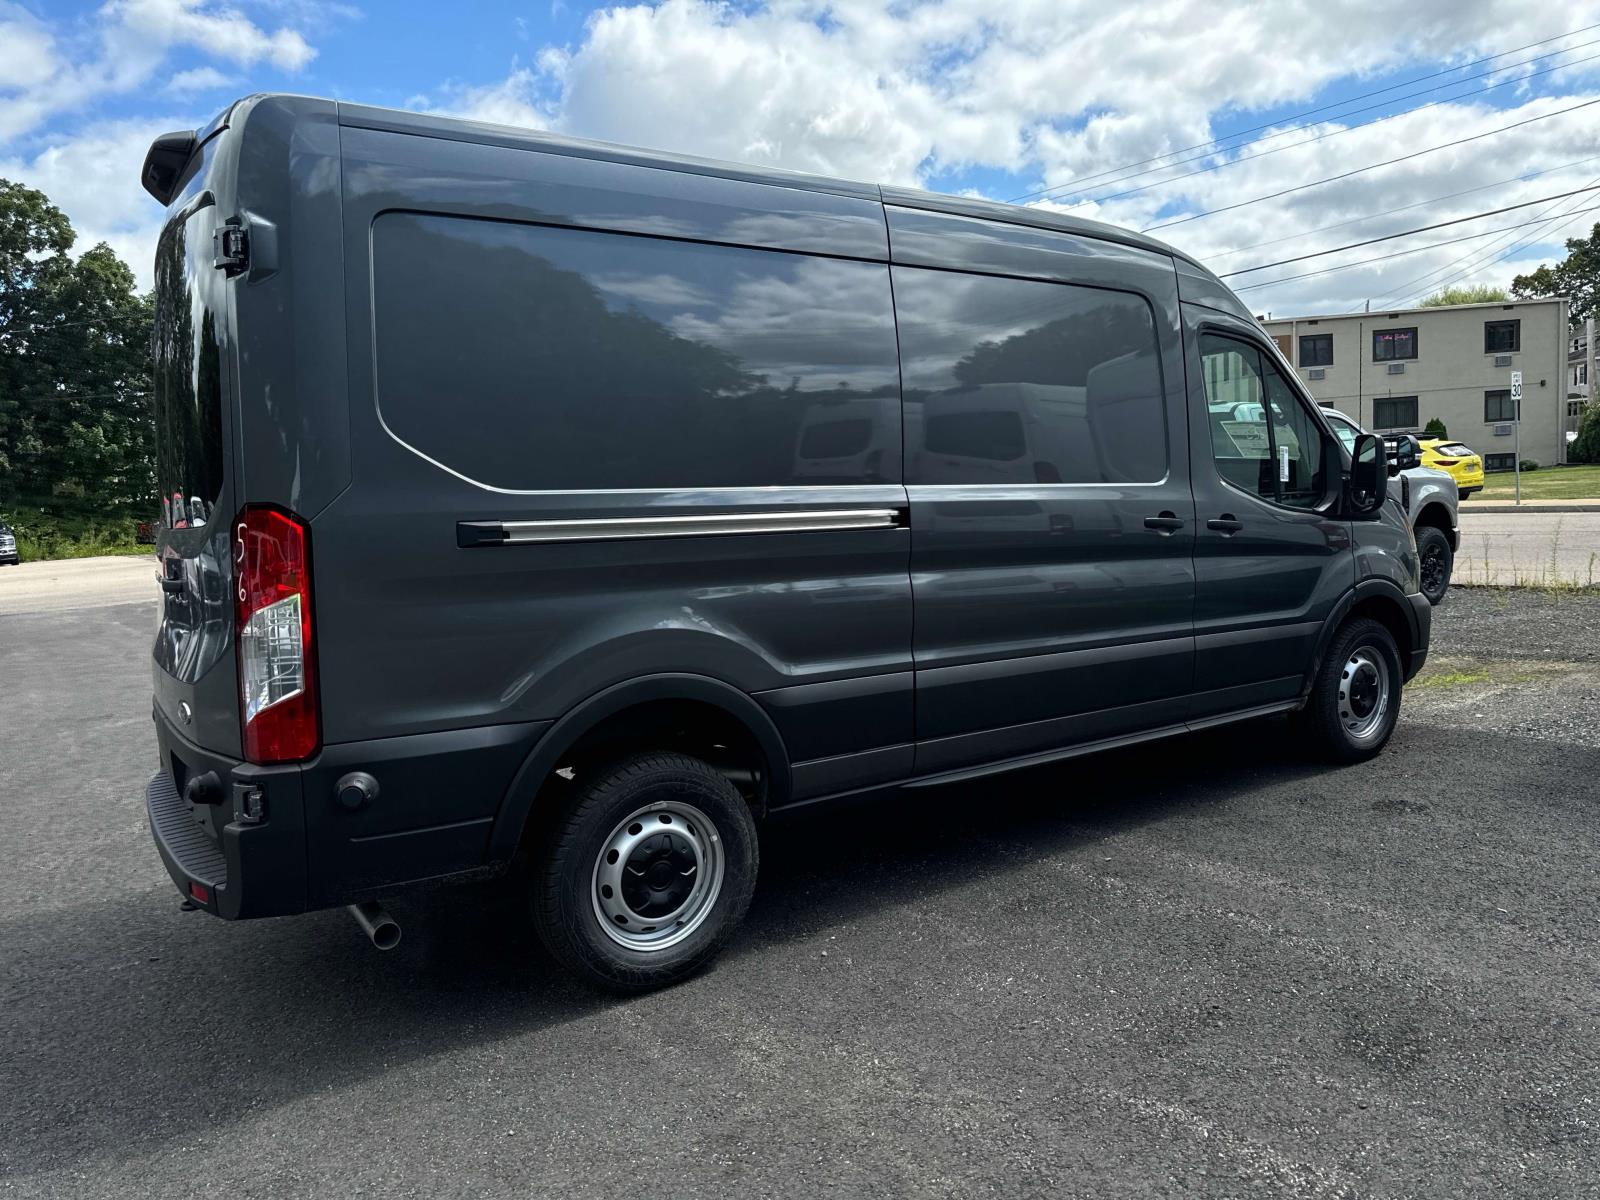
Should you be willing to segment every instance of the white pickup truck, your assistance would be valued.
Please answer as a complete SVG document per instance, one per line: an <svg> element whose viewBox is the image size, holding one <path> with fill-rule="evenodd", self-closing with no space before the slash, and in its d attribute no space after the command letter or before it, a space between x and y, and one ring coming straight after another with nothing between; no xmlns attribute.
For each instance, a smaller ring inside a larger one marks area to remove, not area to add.
<svg viewBox="0 0 1600 1200"><path fill-rule="evenodd" d="M1410 516L1421 564L1421 590L1433 606L1441 603L1448 589L1455 552L1459 545L1458 522L1459 496L1456 481L1446 472L1420 466L1419 446L1414 437L1384 438L1391 460L1391 494L1396 495ZM1338 411L1324 406L1323 413L1348 452L1357 436L1365 431L1357 422Z"/></svg>

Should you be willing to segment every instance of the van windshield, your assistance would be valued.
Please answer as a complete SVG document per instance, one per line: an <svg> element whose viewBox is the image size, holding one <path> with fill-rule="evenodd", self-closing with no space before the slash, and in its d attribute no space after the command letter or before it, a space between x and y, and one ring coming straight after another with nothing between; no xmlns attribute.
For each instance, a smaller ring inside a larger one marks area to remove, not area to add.
<svg viewBox="0 0 1600 1200"><path fill-rule="evenodd" d="M157 482L162 499L163 520L172 528L190 528L209 521L222 490L224 475L221 369L217 322L221 310L223 274L212 266L212 234L216 225L216 209L204 195L200 206L173 216L159 240L155 266L154 395Z"/></svg>

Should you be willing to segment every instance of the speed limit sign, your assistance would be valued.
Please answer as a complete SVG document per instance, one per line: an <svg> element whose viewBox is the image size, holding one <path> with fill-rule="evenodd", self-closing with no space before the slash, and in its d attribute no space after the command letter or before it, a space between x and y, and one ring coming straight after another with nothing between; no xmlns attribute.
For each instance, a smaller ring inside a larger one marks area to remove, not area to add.
<svg viewBox="0 0 1600 1200"><path fill-rule="evenodd" d="M1521 371L1512 371L1511 376L1510 398L1513 403L1519 403L1522 398L1523 388L1523 376Z"/></svg>

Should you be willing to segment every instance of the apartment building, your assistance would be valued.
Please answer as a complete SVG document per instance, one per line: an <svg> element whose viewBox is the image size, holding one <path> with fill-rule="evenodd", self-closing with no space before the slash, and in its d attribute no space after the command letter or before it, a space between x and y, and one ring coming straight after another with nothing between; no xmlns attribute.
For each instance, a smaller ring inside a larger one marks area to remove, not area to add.
<svg viewBox="0 0 1600 1200"><path fill-rule="evenodd" d="M1566 461L1570 385L1568 301L1563 297L1351 314L1265 319L1261 322L1317 401L1346 413L1371 430L1421 430L1433 417L1443 421L1450 435L1483 455L1488 470L1512 469L1518 437L1510 395L1512 371L1523 375L1520 440L1522 458L1548 465Z"/></svg>

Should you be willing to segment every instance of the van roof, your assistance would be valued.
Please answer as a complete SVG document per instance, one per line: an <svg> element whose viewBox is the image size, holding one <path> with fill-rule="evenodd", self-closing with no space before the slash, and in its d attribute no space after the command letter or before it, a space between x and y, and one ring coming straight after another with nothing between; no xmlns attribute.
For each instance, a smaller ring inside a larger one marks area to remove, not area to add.
<svg viewBox="0 0 1600 1200"><path fill-rule="evenodd" d="M885 185L875 185L785 170L668 153L501 125L342 102L337 102L339 123L345 126L528 149L875 200L890 204L1034 227L1124 244L1182 259L1204 269L1202 263L1154 238L1104 223L1045 210Z"/></svg>

